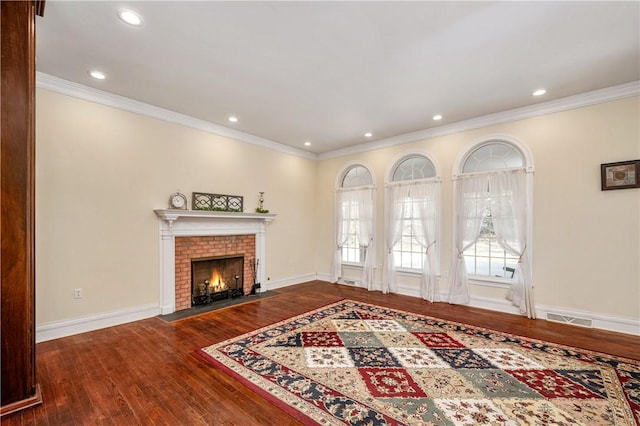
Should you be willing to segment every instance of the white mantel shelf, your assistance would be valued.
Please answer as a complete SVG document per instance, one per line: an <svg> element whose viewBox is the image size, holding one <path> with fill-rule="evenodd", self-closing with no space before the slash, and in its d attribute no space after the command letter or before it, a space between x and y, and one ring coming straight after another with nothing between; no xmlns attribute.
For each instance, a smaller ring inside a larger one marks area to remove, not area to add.
<svg viewBox="0 0 640 426"><path fill-rule="evenodd" d="M256 271L256 282L262 283L262 291L268 290L265 282L266 250L266 225L275 218L276 214L190 210L168 209L154 209L159 221L160 265L160 302L162 315L175 312L175 237L204 236L243 235L255 234L255 259L259 267Z"/></svg>
<svg viewBox="0 0 640 426"><path fill-rule="evenodd" d="M195 218L218 219L256 220L257 219L265 222L269 222L275 218L276 214L249 213L239 212L210 211L198 210L167 209L156 209L154 211L159 218L166 221L171 228L174 222L181 218Z"/></svg>

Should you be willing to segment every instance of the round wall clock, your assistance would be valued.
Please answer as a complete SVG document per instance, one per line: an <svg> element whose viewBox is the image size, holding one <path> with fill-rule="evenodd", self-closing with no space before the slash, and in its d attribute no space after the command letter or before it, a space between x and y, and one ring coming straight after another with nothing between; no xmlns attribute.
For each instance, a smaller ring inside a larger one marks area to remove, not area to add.
<svg viewBox="0 0 640 426"><path fill-rule="evenodd" d="M175 209L186 209L187 207L187 199L185 195L181 193L177 192L171 195L169 199L169 204L170 208Z"/></svg>

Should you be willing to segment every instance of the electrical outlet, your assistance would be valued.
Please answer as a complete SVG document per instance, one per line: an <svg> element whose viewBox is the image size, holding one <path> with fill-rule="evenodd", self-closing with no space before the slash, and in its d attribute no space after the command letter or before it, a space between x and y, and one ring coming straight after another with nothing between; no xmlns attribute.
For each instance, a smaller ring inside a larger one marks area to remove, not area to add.
<svg viewBox="0 0 640 426"><path fill-rule="evenodd" d="M449 272L447 271L443 271L442 273L442 277L445 278L447 278L449 276Z"/></svg>
<svg viewBox="0 0 640 426"><path fill-rule="evenodd" d="M74 289L74 299L81 299L82 297L82 288L78 288Z"/></svg>

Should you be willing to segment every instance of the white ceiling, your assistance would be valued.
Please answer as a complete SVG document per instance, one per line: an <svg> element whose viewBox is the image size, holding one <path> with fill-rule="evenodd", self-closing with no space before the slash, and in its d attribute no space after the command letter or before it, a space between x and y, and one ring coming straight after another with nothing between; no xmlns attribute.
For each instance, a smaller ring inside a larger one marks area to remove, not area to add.
<svg viewBox="0 0 640 426"><path fill-rule="evenodd" d="M205 2L47 1L44 17L37 21L37 71L160 107L313 153L326 152L599 89L640 80L640 2ZM137 11L145 21L141 27L129 27L116 17L119 7ZM88 75L89 69L100 69L109 76L99 82ZM547 95L535 98L530 95L537 88L547 88ZM445 117L439 123L431 119L437 112ZM236 124L226 121L231 114L240 118ZM373 138L364 138L365 132L373 132Z"/></svg>

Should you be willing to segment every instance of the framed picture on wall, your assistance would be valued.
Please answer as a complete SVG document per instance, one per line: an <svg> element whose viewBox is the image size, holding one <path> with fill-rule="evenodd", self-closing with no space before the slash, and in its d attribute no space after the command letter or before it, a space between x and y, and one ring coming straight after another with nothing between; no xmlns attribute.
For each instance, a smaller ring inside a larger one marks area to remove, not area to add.
<svg viewBox="0 0 640 426"><path fill-rule="evenodd" d="M640 188L640 160L632 160L629 161L601 164L601 190L607 190L633 188Z"/></svg>

